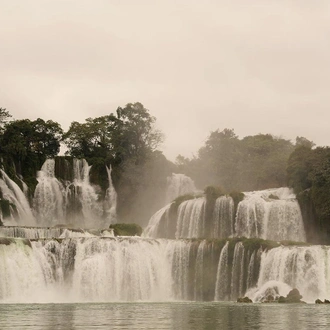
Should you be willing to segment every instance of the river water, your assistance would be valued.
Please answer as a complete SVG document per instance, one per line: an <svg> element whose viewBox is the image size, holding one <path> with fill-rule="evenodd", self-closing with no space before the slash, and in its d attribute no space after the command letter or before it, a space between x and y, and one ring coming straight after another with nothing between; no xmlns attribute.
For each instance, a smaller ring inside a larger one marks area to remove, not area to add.
<svg viewBox="0 0 330 330"><path fill-rule="evenodd" d="M39 330L82 329L161 329L196 330L229 329L281 330L286 329L294 330L325 329L330 329L330 305L298 304L241 304L230 302L204 303L194 302L138 303L69 304L0 304L0 330L19 329Z"/></svg>

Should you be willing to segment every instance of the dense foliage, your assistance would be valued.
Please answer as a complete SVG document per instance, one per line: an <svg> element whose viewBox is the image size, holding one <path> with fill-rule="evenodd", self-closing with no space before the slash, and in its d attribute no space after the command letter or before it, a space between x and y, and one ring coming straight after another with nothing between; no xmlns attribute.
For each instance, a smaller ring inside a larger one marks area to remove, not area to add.
<svg viewBox="0 0 330 330"><path fill-rule="evenodd" d="M267 188L285 186L286 184L286 167L289 156L294 149L294 145L290 141L267 134L260 134L239 139L232 129L225 129L222 131L217 130L211 133L204 146L199 151L197 157L190 159L185 158L180 155L177 159L177 164L181 170L189 175L201 186L215 185L220 186L226 191L243 191L263 189Z"/></svg>
<svg viewBox="0 0 330 330"><path fill-rule="evenodd" d="M155 128L155 119L141 103L129 103L124 107L120 107L114 112L104 116L86 119L84 123L72 122L68 131L64 132L59 124L51 120L46 121L40 118L33 120L28 119L14 120L6 109L0 107L0 165L19 185L21 177L29 185L31 195L36 184L36 173L46 159L58 155L61 143L66 144L68 157L84 158L92 165L91 182L100 186L104 194L108 185L106 167L111 165L113 180L118 196L117 211L121 222L136 222L144 226L153 212L163 206L166 190L166 178L173 172L181 172L193 178L199 188L204 188L209 204L218 196L231 193L235 201L235 208L242 197L241 191L255 190L289 185L294 188L302 208L309 241L320 241L330 242L330 147L317 147L310 141L303 137L297 137L295 144L285 139L267 134L260 134L239 138L232 129L218 130L211 132L205 143L199 150L196 156L189 159L179 155L175 164L169 162L158 148L164 136ZM1 207L5 213L8 206L4 201ZM174 205L178 205L179 201L187 196L179 198Z"/></svg>
<svg viewBox="0 0 330 330"><path fill-rule="evenodd" d="M330 243L330 155L330 147L320 147L313 149L311 144L298 145L291 155L288 162L288 182L294 189L298 197L304 216L306 230L310 242L311 241Z"/></svg>

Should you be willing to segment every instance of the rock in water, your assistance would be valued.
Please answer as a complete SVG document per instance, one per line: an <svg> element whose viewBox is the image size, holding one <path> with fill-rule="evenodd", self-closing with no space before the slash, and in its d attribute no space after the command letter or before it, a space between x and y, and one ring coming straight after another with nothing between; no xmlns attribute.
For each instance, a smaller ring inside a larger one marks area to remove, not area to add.
<svg viewBox="0 0 330 330"><path fill-rule="evenodd" d="M299 291L298 289L294 288L288 294L286 298L282 296L279 297L278 302L281 303L303 303L305 302L301 301L302 296Z"/></svg>

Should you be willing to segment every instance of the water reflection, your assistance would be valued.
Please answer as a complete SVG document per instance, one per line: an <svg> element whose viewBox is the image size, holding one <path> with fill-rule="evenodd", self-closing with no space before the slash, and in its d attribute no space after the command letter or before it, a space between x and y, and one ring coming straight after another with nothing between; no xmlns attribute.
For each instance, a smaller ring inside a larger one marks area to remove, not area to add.
<svg viewBox="0 0 330 330"><path fill-rule="evenodd" d="M290 305L272 304L250 304L246 305L233 303L112 303L110 304L32 304L28 305L20 304L0 304L0 329L4 330L15 329L47 330L76 329L131 329L169 329L192 330L233 329L277 330L290 329L308 330L312 328L319 329L328 329L330 325L329 305L306 305L294 304Z"/></svg>

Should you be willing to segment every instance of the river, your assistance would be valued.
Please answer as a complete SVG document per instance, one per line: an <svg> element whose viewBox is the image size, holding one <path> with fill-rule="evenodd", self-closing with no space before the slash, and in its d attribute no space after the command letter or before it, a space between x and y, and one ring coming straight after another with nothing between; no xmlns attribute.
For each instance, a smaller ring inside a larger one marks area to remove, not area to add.
<svg viewBox="0 0 330 330"><path fill-rule="evenodd" d="M232 302L175 302L157 303L133 302L135 303L71 304L0 304L0 330L19 329L39 330L100 329L127 329L131 330L140 329L160 329L197 330L230 329L279 330L288 329L292 330L329 329L330 323L330 305L298 304L240 304Z"/></svg>

